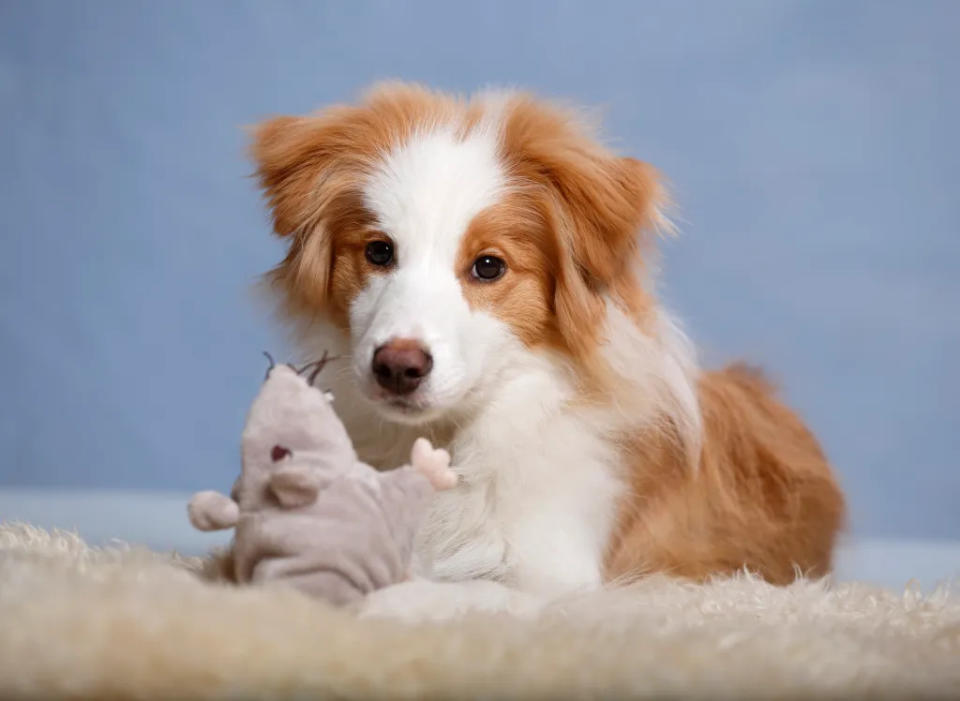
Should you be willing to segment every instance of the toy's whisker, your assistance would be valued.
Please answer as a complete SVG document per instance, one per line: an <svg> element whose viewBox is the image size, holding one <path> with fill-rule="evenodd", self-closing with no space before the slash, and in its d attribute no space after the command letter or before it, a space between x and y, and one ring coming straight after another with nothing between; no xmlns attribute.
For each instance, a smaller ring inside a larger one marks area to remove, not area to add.
<svg viewBox="0 0 960 701"><path fill-rule="evenodd" d="M351 372L351 369L349 365L343 366L335 369L335 376L339 378L342 377L349 376Z"/></svg>
<svg viewBox="0 0 960 701"><path fill-rule="evenodd" d="M299 368L294 367L297 373L302 375L304 372L320 363L322 361L316 360L317 361L312 361L305 364Z"/></svg>
<svg viewBox="0 0 960 701"><path fill-rule="evenodd" d="M297 370L298 374L303 374L309 370L313 369L307 379L308 383L313 385L316 378L329 362L339 360L345 359L349 356L339 355L341 356L330 356L325 349L323 355L319 360L309 362Z"/></svg>
<svg viewBox="0 0 960 701"><path fill-rule="evenodd" d="M275 361L268 351L263 351L263 355L268 359L269 365L268 369L267 369L265 377L269 377L270 372L274 369L275 365Z"/></svg>
<svg viewBox="0 0 960 701"><path fill-rule="evenodd" d="M321 372L328 361L328 353L325 349L322 358L316 363L316 367L311 374L308 379L308 383L312 385L318 374Z"/></svg>

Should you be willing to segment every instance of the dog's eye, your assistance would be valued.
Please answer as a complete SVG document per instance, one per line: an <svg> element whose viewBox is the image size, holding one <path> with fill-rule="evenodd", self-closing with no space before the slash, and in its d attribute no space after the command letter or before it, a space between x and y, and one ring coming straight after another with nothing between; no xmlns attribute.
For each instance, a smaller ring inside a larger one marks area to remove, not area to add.
<svg viewBox="0 0 960 701"><path fill-rule="evenodd" d="M365 255L368 261L374 265L381 266L387 266L393 261L394 255L393 245L389 241L378 240L369 242L366 246L365 251Z"/></svg>
<svg viewBox="0 0 960 701"><path fill-rule="evenodd" d="M474 278L483 281L492 281L501 277L504 273L506 269L506 264L502 259L491 255L484 255L479 257L475 260L471 271Z"/></svg>

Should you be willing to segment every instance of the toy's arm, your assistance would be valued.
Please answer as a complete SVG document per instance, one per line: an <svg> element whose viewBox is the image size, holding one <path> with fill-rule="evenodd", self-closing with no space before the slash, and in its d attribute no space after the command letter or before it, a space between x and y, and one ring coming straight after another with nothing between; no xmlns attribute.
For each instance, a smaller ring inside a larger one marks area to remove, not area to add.
<svg viewBox="0 0 960 701"><path fill-rule="evenodd" d="M434 450L428 439L420 438L414 443L411 453L411 465L398 468L378 474L380 501L385 515L398 542L410 546L413 534L435 492L452 488L458 483L458 476L449 467L450 455L443 449Z"/></svg>
<svg viewBox="0 0 960 701"><path fill-rule="evenodd" d="M308 505L315 501L321 488L321 480L314 470L301 466L288 466L271 473L269 487L283 508L296 508Z"/></svg>
<svg viewBox="0 0 960 701"><path fill-rule="evenodd" d="M198 529L204 531L220 530L235 526L239 516L239 506L234 500L220 493L213 491L202 491L193 496L188 505L188 516L193 526Z"/></svg>
<svg viewBox="0 0 960 701"><path fill-rule="evenodd" d="M447 490L457 485L458 475L450 469L451 456L445 449L433 449L432 445L428 439L421 437L414 442L411 452L411 465L429 480L435 490Z"/></svg>

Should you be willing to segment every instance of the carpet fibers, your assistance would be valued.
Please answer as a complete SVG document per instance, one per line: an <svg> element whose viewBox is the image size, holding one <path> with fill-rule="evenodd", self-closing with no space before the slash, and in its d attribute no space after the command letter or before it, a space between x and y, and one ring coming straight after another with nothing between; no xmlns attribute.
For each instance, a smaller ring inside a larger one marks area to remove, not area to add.
<svg viewBox="0 0 960 701"><path fill-rule="evenodd" d="M856 583L799 582L780 589L745 575L698 585L655 576L633 585L554 602L533 617L472 613L444 622L413 624L391 620L363 619L284 589L239 588L209 580L210 562L124 547L91 548L73 534L16 524L0 525L0 698L541 698L960 698L960 597L942 589L928 596L911 590L898 594Z"/></svg>

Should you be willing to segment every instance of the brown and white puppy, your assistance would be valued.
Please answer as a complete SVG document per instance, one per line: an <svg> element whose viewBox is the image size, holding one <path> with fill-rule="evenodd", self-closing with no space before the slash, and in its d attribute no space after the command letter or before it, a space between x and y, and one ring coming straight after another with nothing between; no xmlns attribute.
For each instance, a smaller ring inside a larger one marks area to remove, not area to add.
<svg viewBox="0 0 960 701"><path fill-rule="evenodd" d="M776 583L827 572L845 507L840 492L816 440L757 373L741 367L703 372L689 343L652 294L650 263L662 196L655 170L636 159L617 157L597 143L570 113L520 93L486 92L464 101L411 85L391 84L375 88L358 106L336 106L310 116L273 118L256 128L253 153L278 235L289 239L288 255L269 277L308 354L326 349L350 356L350 364L331 382L338 406L363 460L388 466L402 461L416 436L425 434L451 450L461 484L438 496L419 537L417 553L421 574L439 580L493 579L528 592L551 594L658 571L695 578L747 568Z"/></svg>

